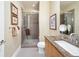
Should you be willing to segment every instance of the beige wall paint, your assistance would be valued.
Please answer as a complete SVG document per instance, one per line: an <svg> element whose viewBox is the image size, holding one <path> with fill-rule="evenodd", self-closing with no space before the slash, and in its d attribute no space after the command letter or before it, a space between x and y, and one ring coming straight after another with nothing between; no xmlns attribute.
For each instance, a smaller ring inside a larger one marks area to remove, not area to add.
<svg viewBox="0 0 79 59"><path fill-rule="evenodd" d="M58 30L60 23L60 2L58 1L53 1L49 2L47 1L44 1L40 2L39 6L40 4L39 10L40 8L39 13L39 37L40 41L44 41L44 36L54 36L59 34L59 30ZM50 30L49 27L49 17L54 14L56 13L57 17L57 30Z"/></svg>
<svg viewBox="0 0 79 59"><path fill-rule="evenodd" d="M57 18L56 22L57 20L57 29L55 30L50 30L49 28L49 35L53 36L58 35L59 35L59 31L60 19L60 2L58 1L52 1L54 2L50 2L50 16L54 14L56 14Z"/></svg>
<svg viewBox="0 0 79 59"><path fill-rule="evenodd" d="M74 13L75 21L75 30L74 28L75 32L75 33L79 34L79 22L78 24L79 20L79 2L77 1L78 2L73 2L73 3L66 6L61 7L61 13L63 13L71 10L74 9Z"/></svg>
<svg viewBox="0 0 79 59"><path fill-rule="evenodd" d="M39 6L39 37L40 41L44 41L44 36L48 36L49 34L49 2L47 1L40 1Z"/></svg>
<svg viewBox="0 0 79 59"><path fill-rule="evenodd" d="M15 27L17 26L11 25L11 13L9 12L11 12L10 8L11 10L10 6L11 8L10 3L8 0L7 2L3 3L5 4L4 9L5 7L4 13L5 11L5 38L6 44L5 42L5 46L4 50L5 48L4 53L5 51L4 55L7 57L14 55L13 54L20 45L21 43L21 23L22 19L21 14L22 16L21 11L21 6L20 8L21 4L20 6L19 2L13 2L16 6L17 8L18 6L18 25L20 28L20 30L18 30L16 27L17 30L17 35L14 39L12 36L12 31L10 30L13 30L9 27Z"/></svg>

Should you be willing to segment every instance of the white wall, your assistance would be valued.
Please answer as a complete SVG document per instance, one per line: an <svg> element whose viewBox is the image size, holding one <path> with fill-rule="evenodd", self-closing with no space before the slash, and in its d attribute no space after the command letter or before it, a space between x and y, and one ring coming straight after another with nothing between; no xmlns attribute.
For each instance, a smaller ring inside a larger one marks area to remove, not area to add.
<svg viewBox="0 0 79 59"><path fill-rule="evenodd" d="M3 40L4 40L4 2L1 2L0 0L0 41ZM2 45L0 45L0 56L4 56L4 46Z"/></svg>
<svg viewBox="0 0 79 59"><path fill-rule="evenodd" d="M0 2L0 40L4 40L4 2Z"/></svg>
<svg viewBox="0 0 79 59"><path fill-rule="evenodd" d="M5 5L4 13L5 11L5 39L6 41L5 46L5 50L4 50L5 52L5 56L12 56L13 54L16 50L21 44L21 26L22 16L21 12L22 14L21 8L21 4L20 6L19 2L15 2L11 1L16 5L17 8L18 6L18 25L20 28L20 30L17 29L17 35L14 39L12 36L12 31L11 27L17 27L15 25L11 25L11 9L10 2L9 1L5 2L4 6Z"/></svg>

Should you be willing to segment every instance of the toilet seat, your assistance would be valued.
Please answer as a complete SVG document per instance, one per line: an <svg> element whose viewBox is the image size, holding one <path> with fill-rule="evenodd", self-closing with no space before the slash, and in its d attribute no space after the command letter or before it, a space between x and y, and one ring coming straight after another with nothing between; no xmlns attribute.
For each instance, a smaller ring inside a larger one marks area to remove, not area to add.
<svg viewBox="0 0 79 59"><path fill-rule="evenodd" d="M41 48L45 48L45 42L40 42L36 45Z"/></svg>
<svg viewBox="0 0 79 59"><path fill-rule="evenodd" d="M44 51L45 46L45 42L38 42L37 47L38 45L38 50L39 54L44 54L45 52L44 53L45 49Z"/></svg>

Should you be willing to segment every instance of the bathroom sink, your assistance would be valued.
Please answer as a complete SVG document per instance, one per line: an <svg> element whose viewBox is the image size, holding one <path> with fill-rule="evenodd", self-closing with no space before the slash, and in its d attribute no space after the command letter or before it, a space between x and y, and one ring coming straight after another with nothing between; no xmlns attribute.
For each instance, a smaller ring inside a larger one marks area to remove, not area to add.
<svg viewBox="0 0 79 59"><path fill-rule="evenodd" d="M74 56L79 56L79 48L65 41L53 41L68 52Z"/></svg>

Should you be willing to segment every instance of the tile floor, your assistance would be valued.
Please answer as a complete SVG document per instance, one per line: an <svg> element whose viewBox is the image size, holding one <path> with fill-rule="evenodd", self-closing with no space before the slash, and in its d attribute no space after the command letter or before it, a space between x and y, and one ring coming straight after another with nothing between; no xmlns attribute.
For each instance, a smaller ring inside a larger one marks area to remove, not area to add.
<svg viewBox="0 0 79 59"><path fill-rule="evenodd" d="M40 54L38 53L38 49L36 48L21 48L21 49L17 55L16 57L44 57L45 55L44 54Z"/></svg>

